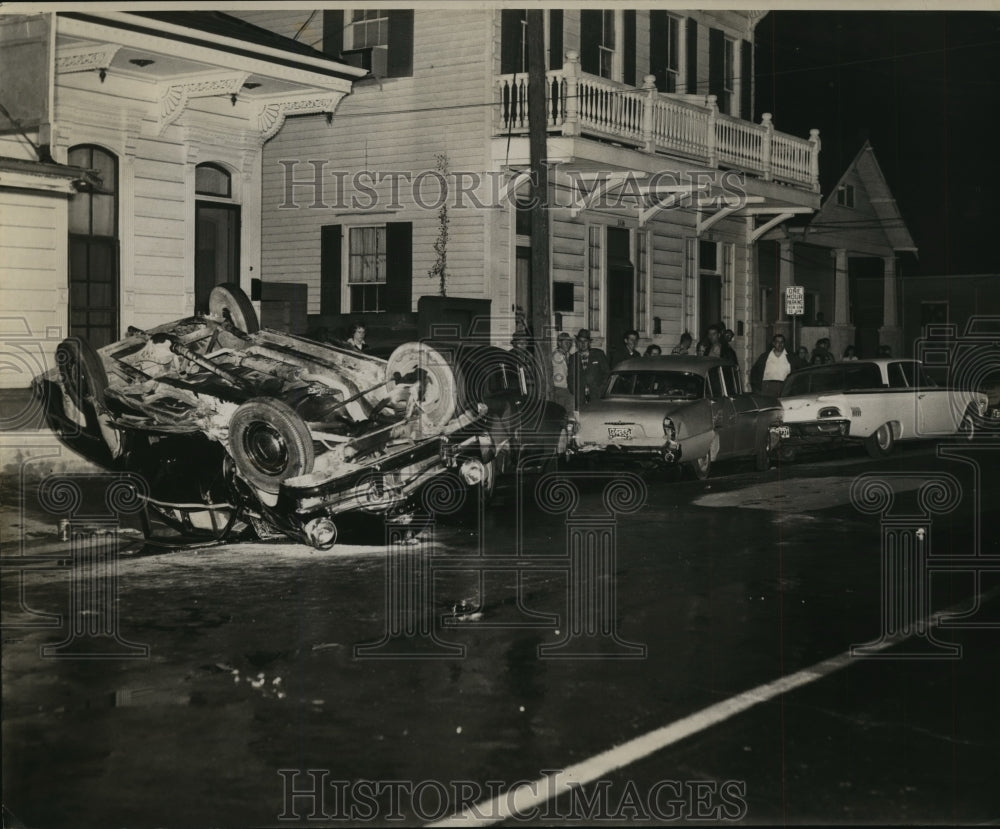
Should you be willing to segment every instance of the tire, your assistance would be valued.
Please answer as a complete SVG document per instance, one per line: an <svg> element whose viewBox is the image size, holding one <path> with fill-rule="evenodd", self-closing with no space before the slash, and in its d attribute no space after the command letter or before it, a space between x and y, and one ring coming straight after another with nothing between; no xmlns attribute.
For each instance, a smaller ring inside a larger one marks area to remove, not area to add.
<svg viewBox="0 0 1000 829"><path fill-rule="evenodd" d="M424 343L410 342L400 346L393 351L386 364L386 379L390 382L387 388L390 394L395 386L404 383L413 383L417 391L422 423L429 431L438 432L455 416L457 392L454 371L441 353Z"/></svg>
<svg viewBox="0 0 1000 829"><path fill-rule="evenodd" d="M786 463L793 463L797 457L797 452L795 448L791 447L781 447L779 451L778 455L781 462Z"/></svg>
<svg viewBox="0 0 1000 829"><path fill-rule="evenodd" d="M211 317L223 322L228 321L235 328L247 334L257 333L260 329L259 319L251 302L244 291L236 283L223 283L212 289L209 299L209 313Z"/></svg>
<svg viewBox="0 0 1000 829"><path fill-rule="evenodd" d="M880 458L888 456L892 451L895 444L895 440L892 428L888 423L883 424L869 436L864 441L865 448L869 455L874 458Z"/></svg>
<svg viewBox="0 0 1000 829"><path fill-rule="evenodd" d="M479 486L483 503L489 503L492 499L495 492L497 475L496 460L493 459L484 463L484 474L483 479Z"/></svg>
<svg viewBox="0 0 1000 829"><path fill-rule="evenodd" d="M311 435L304 421L291 407L281 401L269 398L254 398L241 405L231 419L229 429L229 449L239 474L252 485L262 491L273 494L278 493L282 480L312 472L315 459Z"/></svg>
<svg viewBox="0 0 1000 829"><path fill-rule="evenodd" d="M86 413L90 407L104 409L104 393L108 386L108 379L102 359L93 347L84 339L74 337L63 340L56 348L56 362L65 392L76 407L82 412Z"/></svg>
<svg viewBox="0 0 1000 829"><path fill-rule="evenodd" d="M709 477L712 462L711 459L711 453L706 453L703 457L687 463L686 467L690 474L697 480L705 480Z"/></svg>

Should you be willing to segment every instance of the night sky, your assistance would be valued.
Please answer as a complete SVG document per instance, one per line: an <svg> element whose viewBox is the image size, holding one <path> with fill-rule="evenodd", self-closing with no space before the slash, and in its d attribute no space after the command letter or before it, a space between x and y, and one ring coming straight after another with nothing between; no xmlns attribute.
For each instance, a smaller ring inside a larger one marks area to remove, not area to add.
<svg viewBox="0 0 1000 829"><path fill-rule="evenodd" d="M1000 185L1000 13L959 12L771 12L757 26L756 113L773 112L776 129L805 137L811 127L821 130L821 182L824 199L866 139L870 141L919 251L919 260L907 267L912 274L1000 273L1000 236L995 201Z"/></svg>

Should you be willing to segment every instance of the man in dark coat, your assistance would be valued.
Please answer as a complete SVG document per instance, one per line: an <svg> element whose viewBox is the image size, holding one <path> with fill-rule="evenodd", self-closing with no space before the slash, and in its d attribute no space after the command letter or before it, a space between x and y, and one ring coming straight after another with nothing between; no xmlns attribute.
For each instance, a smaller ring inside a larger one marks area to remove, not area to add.
<svg viewBox="0 0 1000 829"><path fill-rule="evenodd" d="M569 387L574 396L577 409L579 409L602 392L610 371L607 357L601 349L590 347L590 333L588 329L581 329L576 336L576 352L569 357Z"/></svg>
<svg viewBox="0 0 1000 829"><path fill-rule="evenodd" d="M631 329L624 333L623 338L623 345L613 351L611 355L610 365L613 366L622 361L628 359L641 357L642 355L638 348L639 333L635 330Z"/></svg>
<svg viewBox="0 0 1000 829"><path fill-rule="evenodd" d="M735 365L738 365L736 353L726 341L724 337L724 330L721 324L714 323L708 326L707 333L708 341L705 356L714 357L730 362Z"/></svg>

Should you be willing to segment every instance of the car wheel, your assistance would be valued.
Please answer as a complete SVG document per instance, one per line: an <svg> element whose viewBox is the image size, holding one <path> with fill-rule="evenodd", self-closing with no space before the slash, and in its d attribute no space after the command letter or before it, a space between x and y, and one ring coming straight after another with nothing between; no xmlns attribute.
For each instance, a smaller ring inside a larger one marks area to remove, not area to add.
<svg viewBox="0 0 1000 829"><path fill-rule="evenodd" d="M704 456L688 463L687 468L696 480L705 480L709 475L711 467L711 454L707 452Z"/></svg>
<svg viewBox="0 0 1000 829"><path fill-rule="evenodd" d="M259 319L251 302L244 291L234 283L223 283L212 289L209 299L209 315L223 322L229 322L235 328L247 334L257 333L260 329Z"/></svg>
<svg viewBox="0 0 1000 829"><path fill-rule="evenodd" d="M879 458L887 456L891 453L894 447L895 440L892 428L888 423L882 425L863 441L869 455L874 458Z"/></svg>
<svg viewBox="0 0 1000 829"><path fill-rule="evenodd" d="M422 421L428 429L439 430L452 419L455 413L457 392L454 372L442 354L424 343L412 342L401 345L392 352L386 364L387 389L391 393L394 387L403 383L413 383L417 390L417 405L422 415Z"/></svg>
<svg viewBox="0 0 1000 829"><path fill-rule="evenodd" d="M315 458L311 435L305 423L293 409L281 401L268 398L256 398L246 402L239 407L230 421L229 448L238 472L255 487L265 492L274 494L279 491L281 482L288 478L312 472Z"/></svg>
<svg viewBox="0 0 1000 829"><path fill-rule="evenodd" d="M104 407L104 393L108 386L108 378L101 358L94 348L85 340L73 337L63 340L56 348L56 362L65 392L74 405L82 412L86 413L89 407Z"/></svg>

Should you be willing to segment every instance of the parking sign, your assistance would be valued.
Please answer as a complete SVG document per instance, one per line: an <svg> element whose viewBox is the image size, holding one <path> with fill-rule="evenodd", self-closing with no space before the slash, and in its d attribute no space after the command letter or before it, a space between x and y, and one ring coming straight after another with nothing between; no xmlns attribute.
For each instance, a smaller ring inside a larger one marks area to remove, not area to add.
<svg viewBox="0 0 1000 829"><path fill-rule="evenodd" d="M804 286L786 286L785 298L786 310L786 315L791 316L804 315Z"/></svg>

